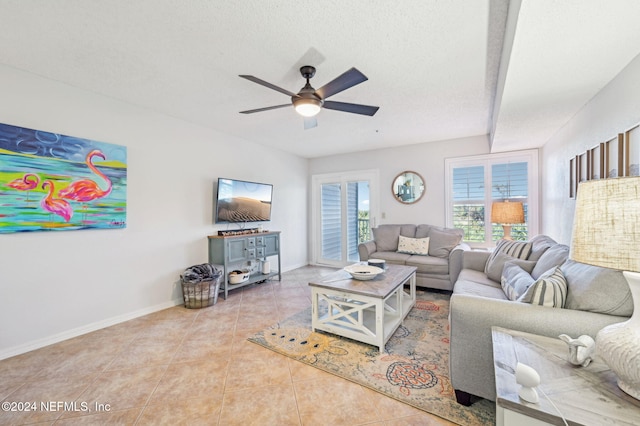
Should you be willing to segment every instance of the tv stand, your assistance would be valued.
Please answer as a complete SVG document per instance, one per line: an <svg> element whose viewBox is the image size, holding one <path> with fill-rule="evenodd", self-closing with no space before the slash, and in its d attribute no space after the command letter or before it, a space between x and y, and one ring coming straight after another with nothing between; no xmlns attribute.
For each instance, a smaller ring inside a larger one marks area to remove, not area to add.
<svg viewBox="0 0 640 426"><path fill-rule="evenodd" d="M280 231L266 232L256 232L231 235L216 235L208 236L208 251L209 263L222 266L224 276L221 280L220 291L224 291L224 297L226 301L229 291L248 285L264 281L277 275L281 281ZM271 256L277 256L277 270L272 270L265 274L261 273L261 267L258 272L252 273L247 281L237 284L229 284L228 273L236 269L240 270L246 267L249 262L265 261Z"/></svg>

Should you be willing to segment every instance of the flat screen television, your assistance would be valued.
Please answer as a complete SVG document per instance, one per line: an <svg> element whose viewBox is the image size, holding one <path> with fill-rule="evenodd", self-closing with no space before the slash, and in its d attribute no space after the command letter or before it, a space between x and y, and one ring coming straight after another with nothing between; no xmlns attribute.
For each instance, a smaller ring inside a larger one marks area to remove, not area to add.
<svg viewBox="0 0 640 426"><path fill-rule="evenodd" d="M217 188L215 223L222 223L245 222L259 222L270 221L272 200L273 185L269 184L245 181L225 178L219 178Z"/></svg>

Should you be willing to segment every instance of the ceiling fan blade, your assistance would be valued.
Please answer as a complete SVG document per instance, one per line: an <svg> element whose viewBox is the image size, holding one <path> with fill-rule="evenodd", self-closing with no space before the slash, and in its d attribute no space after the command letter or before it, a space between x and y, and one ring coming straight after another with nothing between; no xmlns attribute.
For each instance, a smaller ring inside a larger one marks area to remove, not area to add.
<svg viewBox="0 0 640 426"><path fill-rule="evenodd" d="M297 95L285 89L279 87L256 77L249 75L239 75L239 77L244 78L248 80L269 88L289 96L294 96Z"/></svg>
<svg viewBox="0 0 640 426"><path fill-rule="evenodd" d="M304 129L307 130L312 128L317 127L317 121L316 117L305 117L304 120Z"/></svg>
<svg viewBox="0 0 640 426"><path fill-rule="evenodd" d="M378 111L379 107L375 106L371 106L358 104L339 102L331 101L324 101L323 108L346 112L364 115L372 116Z"/></svg>
<svg viewBox="0 0 640 426"><path fill-rule="evenodd" d="M343 91L356 85L368 80L368 78L358 70L356 68L352 68L347 71L328 83L326 84L316 91L317 95L324 99Z"/></svg>
<svg viewBox="0 0 640 426"><path fill-rule="evenodd" d="M279 105L256 109L243 111L239 112L243 114L248 114L265 111L282 108L291 106L291 103L287 104Z"/></svg>

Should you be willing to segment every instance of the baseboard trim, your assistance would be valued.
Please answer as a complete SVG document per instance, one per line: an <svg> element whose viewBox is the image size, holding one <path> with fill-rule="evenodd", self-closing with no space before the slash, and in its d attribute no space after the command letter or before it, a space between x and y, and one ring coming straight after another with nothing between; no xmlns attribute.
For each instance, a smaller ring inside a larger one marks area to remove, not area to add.
<svg viewBox="0 0 640 426"><path fill-rule="evenodd" d="M173 307L184 303L184 299L180 298L125 314L99 321L39 339L9 348L0 350L0 360L12 357L18 355L56 343L91 332L127 321L165 309Z"/></svg>

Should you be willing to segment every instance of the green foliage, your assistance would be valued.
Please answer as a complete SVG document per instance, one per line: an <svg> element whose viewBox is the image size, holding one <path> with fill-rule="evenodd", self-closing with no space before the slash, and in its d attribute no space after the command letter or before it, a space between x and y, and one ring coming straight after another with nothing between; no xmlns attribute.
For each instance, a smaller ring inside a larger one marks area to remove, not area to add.
<svg viewBox="0 0 640 426"><path fill-rule="evenodd" d="M358 244L372 239L371 235L370 226L369 215L369 211L359 210L358 213Z"/></svg>

